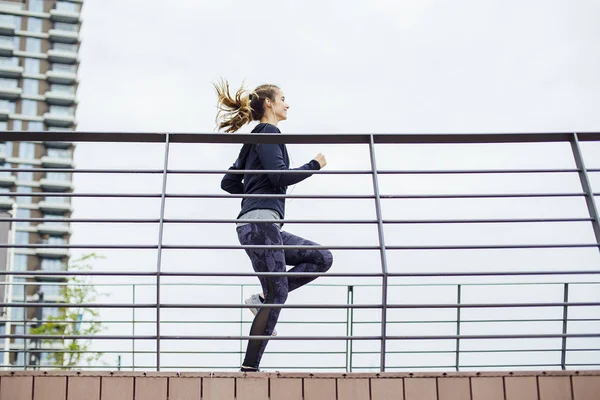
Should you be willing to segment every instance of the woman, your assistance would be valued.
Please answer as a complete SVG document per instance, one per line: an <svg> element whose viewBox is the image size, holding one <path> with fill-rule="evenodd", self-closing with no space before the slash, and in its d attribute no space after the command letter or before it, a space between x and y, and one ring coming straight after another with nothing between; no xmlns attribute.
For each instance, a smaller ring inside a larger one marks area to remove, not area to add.
<svg viewBox="0 0 600 400"><path fill-rule="evenodd" d="M276 85L260 85L250 94L241 88L231 97L227 80L215 85L219 101L218 127L226 132L236 132L244 125L255 120L261 122L251 131L255 133L280 134L277 123L286 119L289 107L281 90ZM251 219L257 222L237 224L238 239L242 245L313 246L318 244L281 230L285 212L285 198L243 198L238 219ZM259 276L263 292L246 299L245 304L258 306L250 309L255 315L250 331L251 336L269 336L276 333L275 328L281 308L261 308L260 304L284 304L290 292L312 281L315 277ZM285 194L288 186L295 184L311 176L313 171L319 170L326 165L326 158L320 152L313 160L294 170L307 171L306 173L226 174L221 181L222 189L232 194ZM245 249L256 272L286 272L286 265L294 266L289 272L325 272L331 267L333 260L331 251L316 249L312 250L276 249ZM288 154L285 144L261 144L245 144L230 170L273 170L290 171ZM241 372L257 372L268 340L249 340Z"/></svg>

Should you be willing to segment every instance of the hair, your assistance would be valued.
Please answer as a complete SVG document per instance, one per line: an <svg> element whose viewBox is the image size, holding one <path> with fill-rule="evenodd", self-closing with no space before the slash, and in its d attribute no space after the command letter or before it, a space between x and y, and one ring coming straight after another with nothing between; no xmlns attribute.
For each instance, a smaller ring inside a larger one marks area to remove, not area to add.
<svg viewBox="0 0 600 400"><path fill-rule="evenodd" d="M233 96L230 93L228 80L223 79L218 83L213 83L218 97L218 112L216 118L216 122L219 130L223 130L228 133L232 133L237 131L243 126L255 120L259 120L264 116L265 110L265 99L269 98L271 101L275 101L276 95L279 89L276 85L268 84L264 84L257 87L252 92L248 92L243 85L237 90Z"/></svg>

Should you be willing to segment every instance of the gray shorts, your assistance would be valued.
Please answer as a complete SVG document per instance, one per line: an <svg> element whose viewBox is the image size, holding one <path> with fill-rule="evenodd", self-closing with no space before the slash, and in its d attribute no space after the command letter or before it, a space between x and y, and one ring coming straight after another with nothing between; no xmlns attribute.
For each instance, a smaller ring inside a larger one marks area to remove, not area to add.
<svg viewBox="0 0 600 400"><path fill-rule="evenodd" d="M248 212L240 216L239 219L246 219L267 220L276 220L280 221L279 215L276 210L268 209L256 209ZM245 222L241 223L236 223L237 227L242 226L249 224L249 222ZM275 224L282 228L282 223L280 222Z"/></svg>

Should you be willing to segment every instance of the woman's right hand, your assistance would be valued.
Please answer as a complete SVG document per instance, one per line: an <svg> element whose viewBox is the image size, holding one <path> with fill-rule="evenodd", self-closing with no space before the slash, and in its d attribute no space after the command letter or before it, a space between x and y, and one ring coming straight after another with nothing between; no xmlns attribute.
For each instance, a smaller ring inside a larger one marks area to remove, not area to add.
<svg viewBox="0 0 600 400"><path fill-rule="evenodd" d="M319 164L321 169L324 168L327 164L326 158L325 157L322 153L318 153L313 159L317 161Z"/></svg>

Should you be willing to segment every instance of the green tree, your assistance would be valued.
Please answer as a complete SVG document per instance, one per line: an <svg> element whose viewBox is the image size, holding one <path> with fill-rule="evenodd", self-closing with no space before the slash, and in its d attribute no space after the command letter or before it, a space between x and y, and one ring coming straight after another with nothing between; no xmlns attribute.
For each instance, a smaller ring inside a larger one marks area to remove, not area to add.
<svg viewBox="0 0 600 400"><path fill-rule="evenodd" d="M96 309L85 307L61 307L58 303L59 310L56 316L49 316L46 321L31 329L31 335L57 336L56 338L39 340L43 347L51 346L57 350L46 352L48 356L48 365L58 367L63 370L67 370L84 365L90 365L98 361L102 357L102 352L87 352L91 344L91 339L66 339L62 337L75 335L92 336L104 330L101 324L97 319L100 312ZM71 276L66 280L65 285L61 285L59 302L72 305L94 303L99 296L105 295L98 292L87 276ZM93 252L71 261L67 267L67 271L88 271L92 269L91 261L102 258Z"/></svg>

